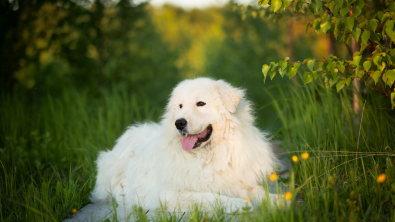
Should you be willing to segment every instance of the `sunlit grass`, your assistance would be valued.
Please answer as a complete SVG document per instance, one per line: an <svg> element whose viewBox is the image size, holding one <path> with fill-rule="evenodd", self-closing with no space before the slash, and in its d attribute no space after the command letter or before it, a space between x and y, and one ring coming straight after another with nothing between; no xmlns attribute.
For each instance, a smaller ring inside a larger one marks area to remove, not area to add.
<svg viewBox="0 0 395 222"><path fill-rule="evenodd" d="M279 131L273 132L274 139L282 141L283 150L292 165L289 176L285 179L278 172L271 175L262 186L269 192L268 182L277 181L275 192L289 201L289 207L277 207L265 201L251 211L242 209L237 215L226 215L223 206L216 206L215 212L209 215L198 208L193 209L190 213L183 215L182 220L197 221L209 220L214 221L244 220L249 221L360 221L364 220L391 221L395 220L395 170L394 166L395 154L395 120L388 110L374 109L382 106L381 101L369 92L366 97L366 105L361 123L361 113L355 114L352 109L347 92L339 94L312 84L311 86L302 86L286 90L281 89L279 94L270 96L282 125ZM66 93L61 97L54 98L50 96L41 100L32 102L16 96L1 95L0 116L5 117L0 119L0 197L0 221L58 221L69 217L89 202L88 196L95 183L95 168L94 164L98 151L112 148L115 140L125 130L126 126L139 121L157 120L164 105L133 95L127 95L122 89L102 93L101 97L93 97L87 93ZM155 215L157 221L179 221L182 214L169 214L164 211ZM147 222L146 209L135 207L130 217ZM266 93L271 95L269 88ZM115 215L111 220L117 220Z"/></svg>

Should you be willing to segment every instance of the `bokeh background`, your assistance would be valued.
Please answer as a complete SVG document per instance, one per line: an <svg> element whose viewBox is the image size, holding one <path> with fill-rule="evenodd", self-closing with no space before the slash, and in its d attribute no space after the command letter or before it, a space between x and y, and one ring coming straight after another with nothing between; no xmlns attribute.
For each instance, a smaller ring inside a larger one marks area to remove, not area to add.
<svg viewBox="0 0 395 222"><path fill-rule="evenodd" d="M0 2L0 88L0 181L0 221L51 221L62 220L69 216L73 209L78 209L90 202L89 194L95 183L95 160L99 151L112 148L114 142L129 125L138 122L159 120L172 88L183 79L203 76L226 80L235 86L245 88L249 99L255 104L257 126L272 133L274 139L284 140L286 149L308 149L313 146L329 149L355 149L358 136L358 117L352 113L350 100L351 90L344 90L339 95L328 89L320 89L322 94L317 93L315 84L309 88L298 84L299 80L291 81L286 77L263 81L262 65L288 57L295 61L310 58L322 58L333 52L334 43L323 34L319 35L306 30L306 21L296 17L290 18L263 19L260 13L248 15L242 14L235 3L242 4L246 2L214 2L207 5L188 6L165 4L161 0L150 2L127 0L114 1L110 0L5 0ZM383 132L377 137L366 137L363 145L372 150L369 144L378 143L373 149L382 150L393 143L393 119L388 117L385 111L372 110L369 129L374 132ZM347 57L348 53L343 44L335 46L339 57ZM340 164L348 159L336 159ZM375 107L380 107L380 100L371 99L378 102Z"/></svg>
<svg viewBox="0 0 395 222"><path fill-rule="evenodd" d="M294 60L303 60L310 57L321 58L329 54L329 42L324 35L318 36L314 33L305 34L305 21L293 18L291 30L287 25L288 20L263 20L259 15L248 16L240 14L235 8L235 2L205 1L193 4L193 0L188 4L170 5L158 0L151 3L125 0L115 1L110 0L96 1L61 1L39 0L30 2L11 0L2 3L2 18L1 53L0 66L2 70L1 81L3 90L33 103L50 95L56 97L65 94L85 92L93 98L100 98L107 91L122 91L130 96L134 95L138 101L146 101L150 108L160 108L165 105L169 92L176 83L183 79L204 76L224 79L236 86L246 88L250 99L258 106L266 105L270 100L262 89L278 83L289 84L288 80L275 79L263 85L261 70L263 64L292 55ZM270 128L270 121L274 118L259 118L260 122ZM290 37L293 41L292 49L288 48Z"/></svg>

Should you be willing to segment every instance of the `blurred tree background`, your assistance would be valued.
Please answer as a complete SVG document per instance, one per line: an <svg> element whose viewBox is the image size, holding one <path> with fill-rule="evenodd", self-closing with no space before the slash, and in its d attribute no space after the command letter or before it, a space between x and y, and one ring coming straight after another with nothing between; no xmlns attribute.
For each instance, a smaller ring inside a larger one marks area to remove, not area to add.
<svg viewBox="0 0 395 222"><path fill-rule="evenodd" d="M25 97L31 102L50 93L53 97L65 91L89 91L92 95L100 96L102 92L114 87L121 87L129 93L145 96L156 106L163 107L171 88L182 79L200 76L207 76L224 79L238 86L247 88L250 98L258 104L267 103L266 97L261 89L270 85L262 86L262 77L259 72L262 62L273 61L288 55L287 45L288 43L285 23L271 24L255 18L243 18L237 13L232 12L230 4L223 7L215 7L204 9L185 10L173 6L153 7L147 3L135 4L130 0L112 1L53 1L47 0L25 1L12 0L1 3L1 51L0 65L2 70L1 83L3 92ZM295 28L295 56L302 58L309 56L323 57L328 53L324 49L309 47L297 48L307 41L302 24ZM319 41L325 41L325 37L319 38L308 39L312 46L319 45Z"/></svg>

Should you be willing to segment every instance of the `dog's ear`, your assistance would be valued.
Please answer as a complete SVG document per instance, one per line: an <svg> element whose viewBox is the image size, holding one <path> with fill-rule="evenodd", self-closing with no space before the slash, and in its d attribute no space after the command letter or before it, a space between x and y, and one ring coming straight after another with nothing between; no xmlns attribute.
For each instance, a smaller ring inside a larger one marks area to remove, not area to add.
<svg viewBox="0 0 395 222"><path fill-rule="evenodd" d="M231 113L235 113L238 106L241 100L244 96L244 90L239 89L234 87L222 80L218 80L217 83L217 88L221 99L223 104L227 110Z"/></svg>

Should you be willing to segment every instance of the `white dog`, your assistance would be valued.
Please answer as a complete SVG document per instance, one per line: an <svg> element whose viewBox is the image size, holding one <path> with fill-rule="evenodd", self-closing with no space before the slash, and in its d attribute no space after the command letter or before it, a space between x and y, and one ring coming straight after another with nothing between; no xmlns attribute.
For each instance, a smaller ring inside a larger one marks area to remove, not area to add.
<svg viewBox="0 0 395 222"><path fill-rule="evenodd" d="M113 150L101 152L97 161L98 174L95 188L92 194L93 202L111 201L113 197L118 204L129 206L134 205L139 205L147 209L157 209L164 205L168 211L179 210L187 210L196 203L207 209L219 202L225 206L228 212L232 212L246 205L246 198L250 198L252 204L258 204L268 196L272 202L276 202L278 197L274 194L266 194L261 182L280 164L273 152L265 133L255 127L250 103L244 97L244 91L234 87L221 80L216 81L208 78L198 78L183 81L176 86L172 93L164 115L160 123L147 123L131 126L118 140Z"/></svg>

